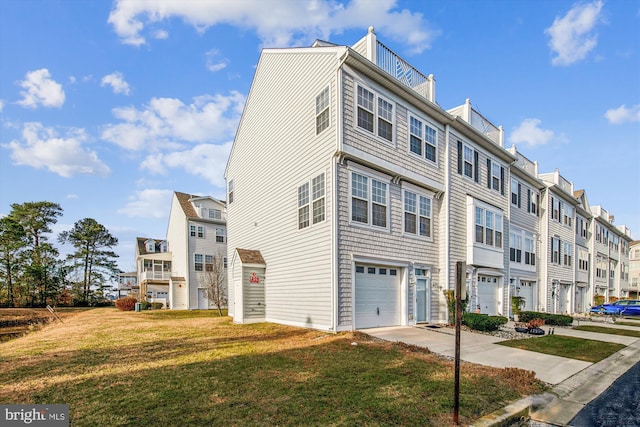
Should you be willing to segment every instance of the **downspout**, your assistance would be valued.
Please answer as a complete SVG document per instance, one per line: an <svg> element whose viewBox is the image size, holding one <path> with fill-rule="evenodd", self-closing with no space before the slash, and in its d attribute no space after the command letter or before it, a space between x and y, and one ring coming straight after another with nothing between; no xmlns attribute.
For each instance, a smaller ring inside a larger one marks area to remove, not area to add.
<svg viewBox="0 0 640 427"><path fill-rule="evenodd" d="M450 190L451 186L450 179L450 125L445 123L445 165L444 169L445 173L445 194L443 199L444 205L444 229L445 263L445 276L444 278L447 290L451 289L450 282ZM446 319L449 321L452 319Z"/></svg>
<svg viewBox="0 0 640 427"><path fill-rule="evenodd" d="M191 255L189 247L189 219L185 214L185 240L186 244L185 246L187 255L187 259L185 273L185 283L187 295L186 299L187 305L186 309L190 311L190 275L189 273L190 269L190 265Z"/></svg>

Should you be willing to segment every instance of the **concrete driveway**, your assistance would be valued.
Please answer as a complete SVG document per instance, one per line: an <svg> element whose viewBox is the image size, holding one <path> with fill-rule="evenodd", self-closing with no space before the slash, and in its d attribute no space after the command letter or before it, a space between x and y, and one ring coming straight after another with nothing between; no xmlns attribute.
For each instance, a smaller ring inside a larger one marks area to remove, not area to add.
<svg viewBox="0 0 640 427"><path fill-rule="evenodd" d="M593 364L592 363L508 347L496 344L504 339L488 335L461 331L461 359L465 361L499 368L514 367L534 371L537 378L549 384L556 385ZM451 328L433 328L417 326L399 326L382 328L366 329L361 331L371 336L393 342L401 342L427 348L434 353L453 358L455 354L455 331ZM561 333L558 328L555 333Z"/></svg>

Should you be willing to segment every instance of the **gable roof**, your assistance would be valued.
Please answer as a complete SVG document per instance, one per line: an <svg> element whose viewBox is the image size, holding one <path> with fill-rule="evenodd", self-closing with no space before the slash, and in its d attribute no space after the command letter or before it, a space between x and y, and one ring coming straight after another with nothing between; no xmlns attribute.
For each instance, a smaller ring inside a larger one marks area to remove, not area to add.
<svg viewBox="0 0 640 427"><path fill-rule="evenodd" d="M199 218L199 215L197 213L190 200L192 198L196 198L200 197L200 196L183 193L175 191L175 195L184 213L187 218Z"/></svg>
<svg viewBox="0 0 640 427"><path fill-rule="evenodd" d="M242 263L245 264L253 264L266 265L266 264L259 250L249 250L237 248L236 251L238 254Z"/></svg>
<svg viewBox="0 0 640 427"><path fill-rule="evenodd" d="M146 246L146 242L149 240L153 240L156 244L157 245L161 244L164 240L162 239L156 239L140 237L137 237L138 254L142 255L148 253Z"/></svg>

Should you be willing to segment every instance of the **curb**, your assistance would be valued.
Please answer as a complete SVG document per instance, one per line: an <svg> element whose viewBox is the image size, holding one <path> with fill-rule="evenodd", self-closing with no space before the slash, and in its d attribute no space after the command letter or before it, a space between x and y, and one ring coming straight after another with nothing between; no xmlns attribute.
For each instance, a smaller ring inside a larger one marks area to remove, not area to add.
<svg viewBox="0 0 640 427"><path fill-rule="evenodd" d="M475 421L470 427L497 427L520 426L530 420L530 415L531 411L548 404L557 399L557 397L551 393L544 393L544 394L528 396L512 403L485 416Z"/></svg>

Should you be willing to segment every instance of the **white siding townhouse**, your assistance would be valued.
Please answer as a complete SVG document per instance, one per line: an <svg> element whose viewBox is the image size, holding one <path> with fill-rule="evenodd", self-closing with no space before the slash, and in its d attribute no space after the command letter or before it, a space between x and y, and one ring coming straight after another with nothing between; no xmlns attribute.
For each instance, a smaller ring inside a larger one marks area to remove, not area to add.
<svg viewBox="0 0 640 427"><path fill-rule="evenodd" d="M310 48L263 49L226 169L228 199L229 312L236 322L268 321L334 331L448 320L444 292L453 282L456 261L466 261L471 303L485 313L508 315L508 242L509 166L516 158L502 147L503 132L466 104L447 112L436 105L434 76L425 77L378 41L372 30L352 48L318 41Z"/></svg>
<svg viewBox="0 0 640 427"><path fill-rule="evenodd" d="M630 266L629 281L628 293L630 298L640 298L640 241L636 240L629 243L629 262Z"/></svg>
<svg viewBox="0 0 640 427"><path fill-rule="evenodd" d="M214 308L207 297L205 274L214 269L213 264L222 258L226 269L226 243L227 239L226 222L226 203L209 196L197 196L174 191L167 231L167 240L171 263L170 273L168 278L169 288L169 305L171 309L205 309Z"/></svg>
<svg viewBox="0 0 640 427"><path fill-rule="evenodd" d="M593 300L594 291L592 279L590 276L590 272L593 267L593 262L590 249L593 235L590 231L592 218L588 201L585 190L579 190L574 192L574 196L579 201L576 207L575 226L575 261L574 265L575 275L575 299L574 312L579 313L587 311Z"/></svg>
<svg viewBox="0 0 640 427"><path fill-rule="evenodd" d="M137 286L132 287L138 291L135 296L142 301L162 303L164 307L168 307L169 297L169 280L171 273L171 255L168 251L167 240L138 237L136 240L136 252L135 257L137 277Z"/></svg>

